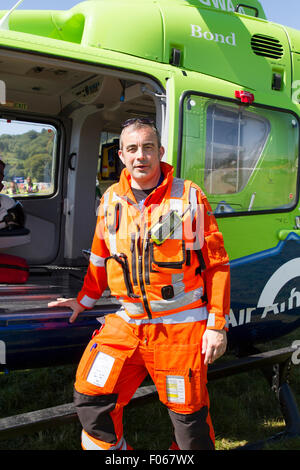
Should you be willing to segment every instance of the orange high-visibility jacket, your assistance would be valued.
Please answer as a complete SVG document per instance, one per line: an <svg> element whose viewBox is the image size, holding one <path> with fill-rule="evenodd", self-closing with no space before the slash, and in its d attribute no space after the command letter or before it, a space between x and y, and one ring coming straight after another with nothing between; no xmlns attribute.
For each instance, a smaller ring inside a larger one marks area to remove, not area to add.
<svg viewBox="0 0 300 470"><path fill-rule="evenodd" d="M108 285L111 292L121 303L129 317L137 319L155 318L199 307L207 320L207 328L220 329L225 328L230 306L230 279L229 262L222 237L206 197L198 186L190 181L173 177L173 167L162 161L161 168L164 178L161 184L146 198L143 208L139 209L131 189L131 177L126 168L122 172L119 182L111 186L102 197L98 212L98 218L92 246L89 265L82 289L78 295L77 300L84 308L92 308Z"/></svg>

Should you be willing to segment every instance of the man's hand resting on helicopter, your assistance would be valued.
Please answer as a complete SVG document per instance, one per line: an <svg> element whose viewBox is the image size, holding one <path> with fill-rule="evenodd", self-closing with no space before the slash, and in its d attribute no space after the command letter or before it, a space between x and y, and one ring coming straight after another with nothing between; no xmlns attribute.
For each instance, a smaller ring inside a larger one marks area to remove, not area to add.
<svg viewBox="0 0 300 470"><path fill-rule="evenodd" d="M59 298L55 301L53 301L47 304L49 308L56 307L67 307L71 309L73 313L72 314L69 320L70 324L76 321L78 315L83 311L86 309L80 305L77 301L76 298L68 298L70 299L63 298Z"/></svg>

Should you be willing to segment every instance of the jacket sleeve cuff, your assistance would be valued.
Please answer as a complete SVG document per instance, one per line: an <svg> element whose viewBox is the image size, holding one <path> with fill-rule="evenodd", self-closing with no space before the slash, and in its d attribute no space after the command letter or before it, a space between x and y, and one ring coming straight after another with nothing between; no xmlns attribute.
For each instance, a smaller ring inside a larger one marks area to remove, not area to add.
<svg viewBox="0 0 300 470"><path fill-rule="evenodd" d="M228 315L225 315L225 316L211 312L211 313L208 314L207 325L207 329L220 330L224 329L228 332Z"/></svg>
<svg viewBox="0 0 300 470"><path fill-rule="evenodd" d="M89 295L79 293L77 297L77 301L80 305L86 309L92 309L96 303L98 299L95 299L88 296Z"/></svg>

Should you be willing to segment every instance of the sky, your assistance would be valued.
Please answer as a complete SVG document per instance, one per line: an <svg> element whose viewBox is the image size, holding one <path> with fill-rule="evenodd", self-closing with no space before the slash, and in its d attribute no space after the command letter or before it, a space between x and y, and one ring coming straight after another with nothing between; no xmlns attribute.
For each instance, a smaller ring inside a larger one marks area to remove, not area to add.
<svg viewBox="0 0 300 470"><path fill-rule="evenodd" d="M268 19L274 22L295 28L300 30L300 0L260 0ZM22 9L42 9L67 10L81 1L79 0L23 0L23 3L17 8ZM0 0L0 10L4 10L9 9L16 4L17 0ZM241 3L248 3L245 1Z"/></svg>
<svg viewBox="0 0 300 470"><path fill-rule="evenodd" d="M286 25L300 30L300 0L260 0L268 19L274 22ZM23 3L17 8L24 9L42 9L67 10L81 1L79 0L23 0ZM4 10L9 9L16 4L17 0L0 0L0 10ZM247 1L242 2L247 4Z"/></svg>

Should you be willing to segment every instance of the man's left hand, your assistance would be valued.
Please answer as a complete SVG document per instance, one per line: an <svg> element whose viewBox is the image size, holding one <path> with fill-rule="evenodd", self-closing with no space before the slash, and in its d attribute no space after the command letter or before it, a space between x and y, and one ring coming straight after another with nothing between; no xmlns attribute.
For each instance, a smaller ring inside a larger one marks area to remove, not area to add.
<svg viewBox="0 0 300 470"><path fill-rule="evenodd" d="M225 353L227 345L227 336L225 330L219 330L207 329L203 335L202 346L202 354L205 354L204 364L206 365L211 364Z"/></svg>

